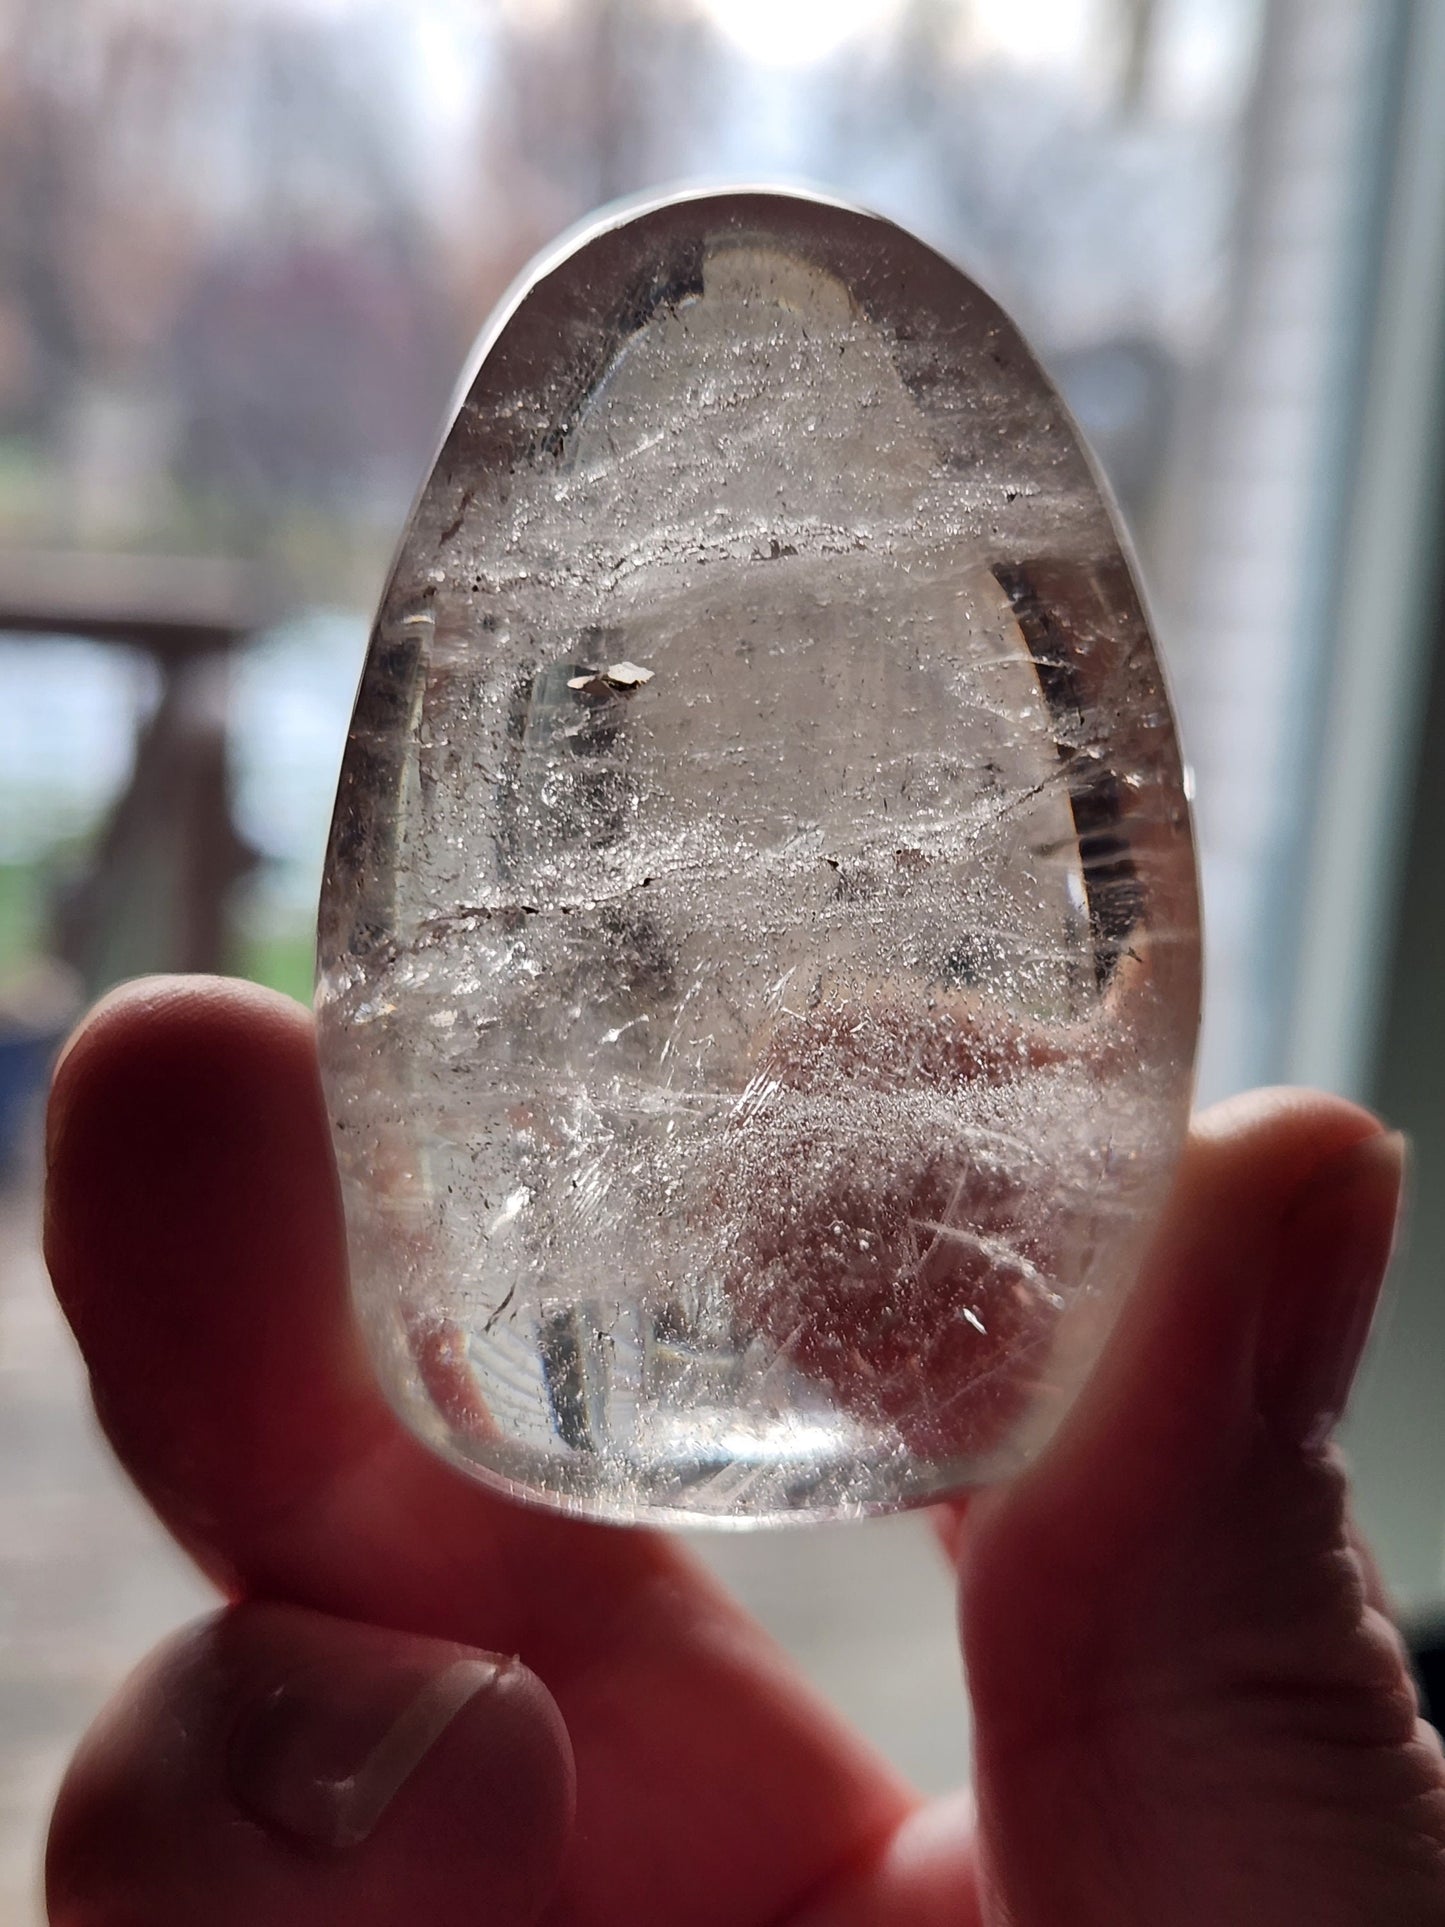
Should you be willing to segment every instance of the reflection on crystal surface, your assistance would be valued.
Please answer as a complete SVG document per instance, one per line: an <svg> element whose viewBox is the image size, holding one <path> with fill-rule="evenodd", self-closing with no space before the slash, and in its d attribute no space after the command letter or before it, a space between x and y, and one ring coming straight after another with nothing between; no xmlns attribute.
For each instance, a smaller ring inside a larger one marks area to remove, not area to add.
<svg viewBox="0 0 1445 1927"><path fill-rule="evenodd" d="M1197 1005L1197 921L1187 815L1167 702L1115 531L1056 398L1007 321L968 281L886 223L794 196L743 195L678 201L593 235L522 296L485 356L416 511L376 626L343 771L322 913L319 1020L359 1302L392 1396L423 1435L514 1491L603 1515L745 1522L898 1505L1005 1471L1045 1439L1089 1366L1157 1208L1182 1133Z"/></svg>

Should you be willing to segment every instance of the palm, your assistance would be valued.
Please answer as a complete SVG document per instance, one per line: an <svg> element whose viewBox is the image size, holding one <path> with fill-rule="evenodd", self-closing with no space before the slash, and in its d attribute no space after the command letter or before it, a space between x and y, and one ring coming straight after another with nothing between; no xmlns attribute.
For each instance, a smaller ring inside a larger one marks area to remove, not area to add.
<svg viewBox="0 0 1445 1927"><path fill-rule="evenodd" d="M1062 1449L971 1521L963 1620L977 1715L984 1886L957 1810L929 1811L801 1685L762 1633L672 1541L531 1514L494 1499L413 1444L379 1402L348 1318L335 1190L305 1016L277 1000L211 987L124 1007L72 1052L57 1086L48 1249L58 1286L92 1368L103 1423L135 1479L183 1544L225 1590L523 1657L556 1696L577 1758L577 1819L548 1923L846 1927L1009 1921L1011 1927L1238 1920L1445 1921L1445 1779L1407 1704L1407 1680L1349 1556L1341 1492L1325 1461L1260 1428L1260 1373L1284 1373L1306 1274L1319 1255L1305 1238L1262 1312L1259 1213L1373 1128L1344 1105L1283 1112L1197 1148L1160 1264L1171 1290L1143 1293ZM1353 1818L1305 1853L1320 1802ZM1397 1846L1402 1870L1385 1906L1370 1883ZM1269 1850L1268 1830L1302 1836L1296 1862ZM1253 1320L1255 1373L1239 1368L1241 1323ZM1389 1210L1355 1196L1355 1219L1372 1210L1387 1244ZM399 1891L375 1917L411 1917Z"/></svg>

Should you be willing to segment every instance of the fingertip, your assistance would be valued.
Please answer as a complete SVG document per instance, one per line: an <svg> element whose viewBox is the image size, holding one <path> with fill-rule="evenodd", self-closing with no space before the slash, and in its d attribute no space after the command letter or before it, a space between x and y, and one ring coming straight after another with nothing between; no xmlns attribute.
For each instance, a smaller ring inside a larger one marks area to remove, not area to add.
<svg viewBox="0 0 1445 1927"><path fill-rule="evenodd" d="M216 1525L272 1503L278 1490L299 1491L382 1425L380 1404L349 1314L343 1221L309 1014L291 999L247 983L204 977L170 977L127 983L101 1001L76 1034L55 1076L50 1109L44 1244L53 1284L89 1368L97 1413L120 1458L183 1541L195 1550Z"/></svg>
<svg viewBox="0 0 1445 1927"><path fill-rule="evenodd" d="M1345 1411L1383 1291L1402 1218L1409 1147L1402 1133L1379 1130L1357 1139L1322 1162L1299 1188L1286 1215L1276 1281L1265 1309L1256 1366L1256 1397L1265 1426L1280 1440L1316 1451L1324 1447Z"/></svg>
<svg viewBox="0 0 1445 1927"><path fill-rule="evenodd" d="M135 978L111 989L87 1012L63 1046L52 1075L46 1122L47 1169L52 1177L73 1146L75 1129L98 1117L108 1129L132 1116L142 1123L156 1098L177 1095L184 1083L223 1082L234 1095L280 1076L303 1084L314 1083L312 1019L306 1008L280 993L242 980L200 974Z"/></svg>
<svg viewBox="0 0 1445 1927"><path fill-rule="evenodd" d="M65 1063L79 1043L144 1022L180 1017L225 1022L229 1019L250 1023L269 1015L278 1020L305 1023L309 1018L308 1007L283 993L250 980L209 973L158 973L125 980L107 989L82 1016L61 1051L56 1068Z"/></svg>
<svg viewBox="0 0 1445 1927"><path fill-rule="evenodd" d="M64 1095L78 1076L88 1077L112 1055L171 1032L221 1044L235 1035L287 1037L310 1028L310 1012L289 996L247 980L203 973L150 975L123 981L103 993L82 1016L58 1054L52 1079L52 1093Z"/></svg>
<svg viewBox="0 0 1445 1927"><path fill-rule="evenodd" d="M1230 1097L1200 1113L1193 1122L1171 1193L1142 1262L1137 1285L1109 1351L1117 1357L1134 1345L1177 1355L1181 1369L1197 1378L1205 1371L1205 1356L1184 1340L1214 1333L1226 1350L1239 1350L1263 1311L1278 1268L1280 1242L1295 1206L1322 1174L1354 1147L1384 1135L1385 1125L1363 1106L1309 1088L1271 1087Z"/></svg>
<svg viewBox="0 0 1445 1927"><path fill-rule="evenodd" d="M1172 1203L1175 1212L1191 1181L1223 1163L1235 1168L1245 1155L1260 1166L1262 1175L1271 1186L1303 1181L1314 1168L1362 1138L1381 1133L1386 1128L1379 1118L1365 1107L1338 1096L1303 1086L1270 1086L1232 1095L1200 1111L1193 1119Z"/></svg>
<svg viewBox="0 0 1445 1927"><path fill-rule="evenodd" d="M993 1522L1001 1511L1072 1547L1085 1565L1109 1555L1104 1548L1126 1530L1152 1530L1159 1520L1197 1503L1199 1494L1249 1456L1260 1420L1261 1351L1290 1342L1271 1335L1308 1291L1310 1263L1291 1227L1298 1206L1344 1159L1386 1135L1379 1119L1359 1105L1313 1090L1278 1086L1231 1097L1197 1116L1169 1200L1099 1363L1056 1438L1033 1466L986 1513Z"/></svg>
<svg viewBox="0 0 1445 1927"><path fill-rule="evenodd" d="M244 1179L259 1160L270 1177L297 1170L309 1185L326 1175L329 1153L309 1014L292 1000L256 985L224 978L175 976L142 978L119 986L100 1000L67 1043L52 1080L47 1125L46 1247L56 1289L68 1314L83 1308L90 1286L110 1281L111 1269L96 1262L123 1254L131 1227L154 1233L159 1210L185 1217L235 1198L251 1209Z"/></svg>

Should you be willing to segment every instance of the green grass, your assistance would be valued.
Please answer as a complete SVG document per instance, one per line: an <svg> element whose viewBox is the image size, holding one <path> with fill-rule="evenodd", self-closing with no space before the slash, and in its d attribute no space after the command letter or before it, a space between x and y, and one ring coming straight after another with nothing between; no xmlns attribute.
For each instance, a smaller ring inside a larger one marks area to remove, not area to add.
<svg viewBox="0 0 1445 1927"><path fill-rule="evenodd" d="M241 932L235 968L242 976L290 995L309 1006L312 998L315 948L314 930L308 927L291 930L262 932L254 930Z"/></svg>
<svg viewBox="0 0 1445 1927"><path fill-rule="evenodd" d="M45 870L37 863L0 864L0 976L19 969L40 951L46 884Z"/></svg>
<svg viewBox="0 0 1445 1927"><path fill-rule="evenodd" d="M247 920L242 904L230 967L241 975L281 991L309 1005L312 999L315 935L311 922L278 925L271 919ZM13 976L46 952L48 914L54 883L54 856L21 863L0 864L0 978Z"/></svg>

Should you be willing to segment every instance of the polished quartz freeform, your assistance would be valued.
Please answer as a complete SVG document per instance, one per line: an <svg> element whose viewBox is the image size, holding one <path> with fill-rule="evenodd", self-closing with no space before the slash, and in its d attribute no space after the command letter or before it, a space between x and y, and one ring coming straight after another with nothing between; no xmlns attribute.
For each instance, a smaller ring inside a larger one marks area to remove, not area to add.
<svg viewBox="0 0 1445 1927"><path fill-rule="evenodd" d="M1010 322L968 279L888 223L802 197L753 193L681 199L601 227L541 271L495 326L406 534L374 631L343 769L321 914L319 1028L359 1306L390 1396L419 1433L511 1493L607 1517L740 1523L894 1507L1002 1474L1039 1448L1080 1384L1134 1273L1185 1123L1198 995L1197 911L1187 807L1166 695L1115 528L1062 406Z"/></svg>

